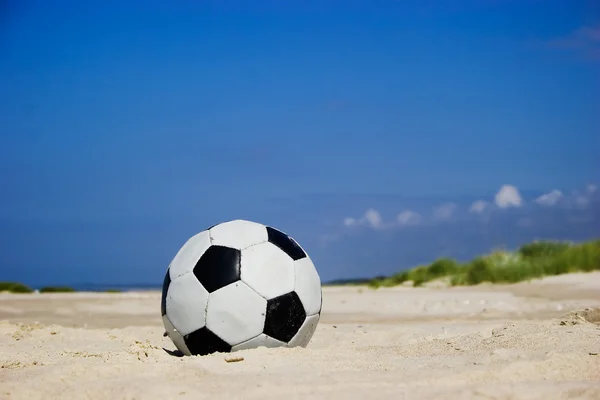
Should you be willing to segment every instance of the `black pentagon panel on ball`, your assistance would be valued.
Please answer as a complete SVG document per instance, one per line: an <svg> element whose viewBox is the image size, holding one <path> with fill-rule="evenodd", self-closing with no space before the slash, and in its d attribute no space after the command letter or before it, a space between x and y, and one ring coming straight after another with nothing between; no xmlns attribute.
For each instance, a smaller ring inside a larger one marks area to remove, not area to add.
<svg viewBox="0 0 600 400"><path fill-rule="evenodd" d="M302 326L306 318L306 314L302 303L297 293L293 291L286 294L279 296L267 301L267 308L264 331L264 334L286 343L290 341L296 334Z"/></svg>
<svg viewBox="0 0 600 400"><path fill-rule="evenodd" d="M184 341L188 349L192 355L199 355L203 356L217 352L231 352L231 346L211 331L206 326L185 336Z"/></svg>
<svg viewBox="0 0 600 400"><path fill-rule="evenodd" d="M290 257L294 260L298 260L306 257L306 254L296 241L288 235L274 228L270 227L266 227L268 235L268 241L276 246L286 253Z"/></svg>
<svg viewBox="0 0 600 400"><path fill-rule="evenodd" d="M170 285L171 281L170 276L170 271L168 268L163 281L161 300L161 316L167 315L166 314L166 302L168 289Z"/></svg>
<svg viewBox="0 0 600 400"><path fill-rule="evenodd" d="M224 246L213 245L202 255L194 268L193 273L206 290L211 293L236 281L240 280L240 268L241 254L240 250L235 249Z"/></svg>

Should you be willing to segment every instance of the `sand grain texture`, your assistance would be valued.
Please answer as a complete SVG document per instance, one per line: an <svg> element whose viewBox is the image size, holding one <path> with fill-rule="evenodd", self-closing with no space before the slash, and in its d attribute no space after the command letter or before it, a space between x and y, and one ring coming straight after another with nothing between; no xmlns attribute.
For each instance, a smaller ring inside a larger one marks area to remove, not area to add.
<svg viewBox="0 0 600 400"><path fill-rule="evenodd" d="M202 357L177 357L170 354L175 346L164 336L159 313L160 293L0 295L0 399L262 399L435 399L600 399L600 310L600 273L556 277L510 286L481 286L474 288L395 288L374 290L356 287L324 288L323 314L315 335L307 348L277 349L262 348ZM244 358L235 362L226 362L231 358Z"/></svg>

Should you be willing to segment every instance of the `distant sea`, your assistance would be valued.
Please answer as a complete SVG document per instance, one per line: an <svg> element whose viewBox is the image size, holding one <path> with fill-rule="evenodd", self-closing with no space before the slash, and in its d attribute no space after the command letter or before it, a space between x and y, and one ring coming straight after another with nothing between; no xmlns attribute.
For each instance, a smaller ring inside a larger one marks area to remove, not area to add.
<svg viewBox="0 0 600 400"><path fill-rule="evenodd" d="M105 292L109 290L117 290L122 292L135 291L162 291L162 282L159 284L154 283L124 284L89 283L59 284L47 284L29 285L34 289L39 289L45 286L68 286L80 292ZM326 281L322 282L322 286L335 285L356 284L365 283L371 280L373 278L357 278L353 279L347 279Z"/></svg>
<svg viewBox="0 0 600 400"><path fill-rule="evenodd" d="M31 287L35 289L39 289L44 286L67 286L82 292L104 292L110 290L116 290L124 292L133 291L160 291L162 288L162 281L161 284L150 284L146 283L134 284L126 284L84 283L48 285L32 285Z"/></svg>

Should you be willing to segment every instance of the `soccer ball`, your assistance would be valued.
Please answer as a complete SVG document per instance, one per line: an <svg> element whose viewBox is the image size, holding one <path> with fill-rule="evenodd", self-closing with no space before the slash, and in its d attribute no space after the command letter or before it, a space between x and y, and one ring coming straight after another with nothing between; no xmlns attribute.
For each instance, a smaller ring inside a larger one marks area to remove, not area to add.
<svg viewBox="0 0 600 400"><path fill-rule="evenodd" d="M322 305L322 295L320 278L311 259L293 238L278 230L259 223L243 220L233 220L213 226L191 237L176 254L167 269L162 288L161 313L166 332L179 351L186 355L205 355L217 352L228 352L259 347L306 347L311 339L319 321Z"/></svg>

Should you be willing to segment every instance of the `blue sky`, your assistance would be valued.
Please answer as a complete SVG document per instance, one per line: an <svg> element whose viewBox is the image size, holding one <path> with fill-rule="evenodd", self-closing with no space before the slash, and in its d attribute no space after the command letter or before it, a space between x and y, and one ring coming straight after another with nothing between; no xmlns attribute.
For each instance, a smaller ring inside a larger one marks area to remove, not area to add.
<svg viewBox="0 0 600 400"><path fill-rule="evenodd" d="M324 278L368 274L385 264L385 272L406 265L403 257L356 256L356 245L345 230L359 228L367 249L389 240L386 248L394 247L393 237L360 218L371 208L384 219L397 221L397 214L410 211L420 215L422 224L440 205L454 204L454 218L468 211L474 201L487 198L494 208L527 210L541 194L557 189L565 200L588 195L588 185L600 181L600 4L594 1L491 0L473 1L193 1L14 1L4 2L0 32L0 148L0 262L5 278L33 282L129 281L146 282L158 280L178 247L193 233L219 221L242 217L272 224L296 236L313 255ZM520 206L498 207L493 196L506 184L515 186L523 200ZM594 235L595 212L587 210L587 228L578 225L553 235ZM429 228L422 238L433 241L465 231L457 225L453 228ZM417 259L438 256L439 248L422 248ZM480 248L506 241L501 234ZM346 217L363 223L345 226ZM481 250L467 247L463 254Z"/></svg>

